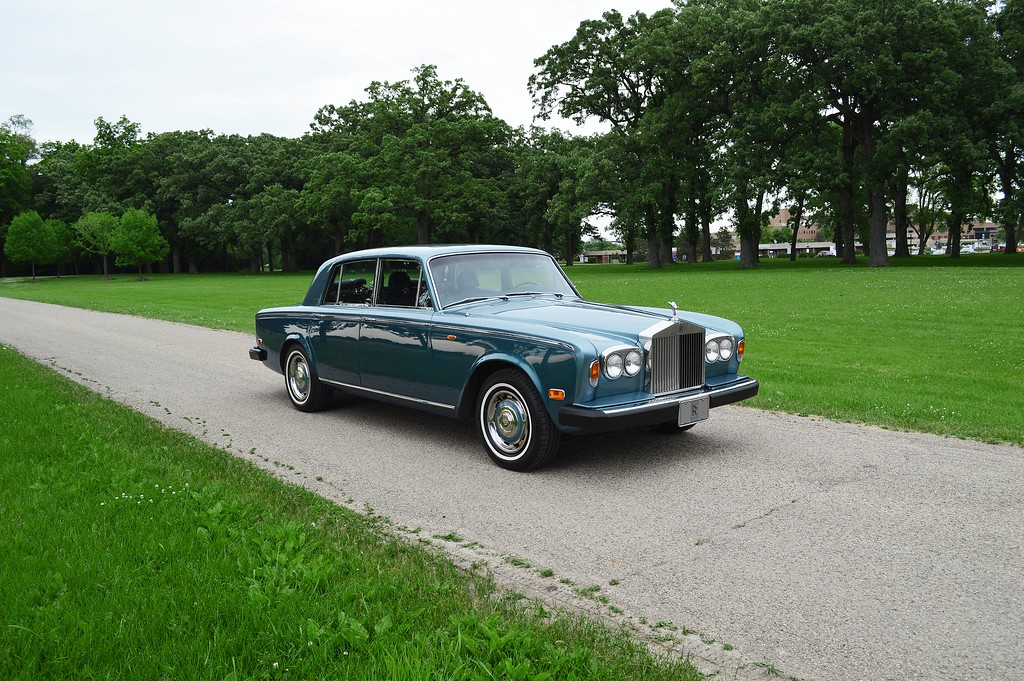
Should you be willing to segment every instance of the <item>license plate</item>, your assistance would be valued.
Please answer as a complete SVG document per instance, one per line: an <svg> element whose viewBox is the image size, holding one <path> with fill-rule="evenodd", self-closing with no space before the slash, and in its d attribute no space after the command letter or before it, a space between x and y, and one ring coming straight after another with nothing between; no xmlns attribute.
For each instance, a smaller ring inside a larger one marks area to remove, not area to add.
<svg viewBox="0 0 1024 681"><path fill-rule="evenodd" d="M682 427L688 425L704 420L708 419L709 415L709 399L706 395L693 399L680 401L679 405L678 420L678 426Z"/></svg>

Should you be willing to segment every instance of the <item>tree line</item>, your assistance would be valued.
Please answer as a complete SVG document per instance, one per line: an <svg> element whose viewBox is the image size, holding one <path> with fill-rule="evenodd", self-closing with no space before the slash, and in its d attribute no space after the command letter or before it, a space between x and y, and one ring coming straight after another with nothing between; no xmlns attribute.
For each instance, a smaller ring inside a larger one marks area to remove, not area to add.
<svg viewBox="0 0 1024 681"><path fill-rule="evenodd" d="M444 81L432 65L418 66L407 81L371 83L361 100L321 107L303 137L218 135L209 130L142 134L137 122L97 120L93 143L34 142L29 120L16 115L0 126L0 234L8 259L25 261L24 251L7 252L12 236L26 232L25 219L47 234L68 230L51 242L69 247L49 258L66 263L84 255L105 266L107 253L136 266L138 255L111 251L110 234L146 234L134 211L153 218L159 240L148 235L146 256L172 272L314 266L331 254L361 247L402 243L490 242L534 245L572 261L602 215L631 258L642 255L653 268L669 263L673 246L693 260L712 258L712 224L726 218L740 239L741 267L757 266L757 247L768 218L782 206L791 209L793 241L802 222L812 221L830 233L845 261L853 263L859 240L872 266L887 265L886 229L895 224L897 256L909 255L909 230L923 236L940 226L949 231L948 256L958 257L962 228L973 219L991 217L999 223L1009 252L1015 252L1024 222L1024 0L689 0L649 15L611 12L581 23L575 34L538 57L528 85L538 116L602 122L605 132L580 136L536 127L515 129L493 115L484 98L460 79Z"/></svg>

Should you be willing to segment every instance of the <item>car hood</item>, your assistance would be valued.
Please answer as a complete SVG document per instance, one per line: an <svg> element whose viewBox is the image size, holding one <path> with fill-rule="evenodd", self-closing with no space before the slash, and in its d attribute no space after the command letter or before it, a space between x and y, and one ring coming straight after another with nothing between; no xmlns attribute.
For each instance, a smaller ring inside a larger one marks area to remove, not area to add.
<svg viewBox="0 0 1024 681"><path fill-rule="evenodd" d="M660 322L672 319L671 309L664 309L617 306L590 302L577 299L559 300L548 297L529 298L489 301L460 308L461 313L475 318L492 317L495 322L509 323L526 330L527 326L539 330L543 327L576 333L594 340L598 337L632 344L636 342L640 332ZM726 332L738 337L742 337L742 332L736 324L721 318L695 313L680 311L678 317L708 329Z"/></svg>

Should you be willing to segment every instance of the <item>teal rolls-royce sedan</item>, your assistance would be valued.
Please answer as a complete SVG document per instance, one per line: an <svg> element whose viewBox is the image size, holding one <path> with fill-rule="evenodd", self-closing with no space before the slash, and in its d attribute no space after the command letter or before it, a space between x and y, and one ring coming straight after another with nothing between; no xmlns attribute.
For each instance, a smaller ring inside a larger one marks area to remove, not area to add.
<svg viewBox="0 0 1024 681"><path fill-rule="evenodd" d="M255 322L257 343L248 354L284 376L288 396L297 410L314 411L327 407L335 390L443 415L474 419L491 460L505 469L524 471L543 466L556 454L562 433L591 433L645 426L678 433L707 418L712 408L755 396L759 382L740 373L745 343L741 327L725 319L677 310L674 302L664 309L601 304L584 300L551 256L540 250L503 246L412 246L359 251L332 258L319 268L302 304L258 311Z"/></svg>

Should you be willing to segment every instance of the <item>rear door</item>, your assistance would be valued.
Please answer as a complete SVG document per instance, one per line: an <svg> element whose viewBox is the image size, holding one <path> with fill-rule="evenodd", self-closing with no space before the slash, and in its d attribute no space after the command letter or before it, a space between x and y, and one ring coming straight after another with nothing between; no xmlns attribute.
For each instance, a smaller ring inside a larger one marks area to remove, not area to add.
<svg viewBox="0 0 1024 681"><path fill-rule="evenodd" d="M323 380L345 386L360 386L360 325L373 300L378 262L375 258L339 263L335 268L321 304L314 315L314 319L309 332L309 339L319 377Z"/></svg>
<svg viewBox="0 0 1024 681"><path fill-rule="evenodd" d="M376 292L375 304L365 310L360 332L360 369L363 388L386 395L402 397L436 407L448 405L438 401L431 358L430 332L433 309L421 265L417 260L395 259L382 259L379 272L379 286Z"/></svg>

